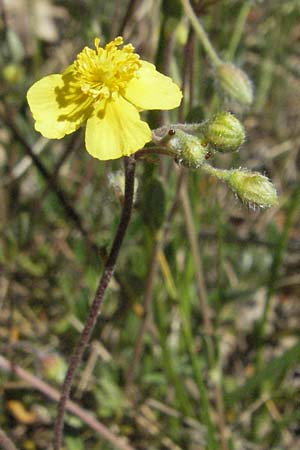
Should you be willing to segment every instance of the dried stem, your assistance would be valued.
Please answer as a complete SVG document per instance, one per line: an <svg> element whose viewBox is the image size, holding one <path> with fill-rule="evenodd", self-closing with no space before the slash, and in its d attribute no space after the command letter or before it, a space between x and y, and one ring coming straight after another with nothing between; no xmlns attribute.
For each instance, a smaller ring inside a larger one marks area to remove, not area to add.
<svg viewBox="0 0 300 450"><path fill-rule="evenodd" d="M101 278L83 330L72 354L66 376L62 387L60 400L58 406L58 412L54 429L54 450L60 450L63 434L64 415L67 401L69 397L72 383L76 370L82 359L83 354L95 326L105 293L114 271L117 258L130 220L132 208L134 192L134 184L135 162L134 157L124 158L125 170L125 194L123 207L120 222L107 260L104 267L103 273Z"/></svg>
<svg viewBox="0 0 300 450"><path fill-rule="evenodd" d="M66 410L77 416L86 424L103 438L110 442L117 450L135 450L122 439L117 436L88 412L72 401L68 401L66 405ZM59 391L55 389L43 381L22 368L12 363L7 359L0 355L0 369L6 372L12 373L28 384L32 388L44 394L48 398L54 401L58 401L60 397ZM0 449L3 441L1 441L1 431L0 434ZM11 447L11 450L15 450L15 447ZM6 450L6 447L2 447Z"/></svg>

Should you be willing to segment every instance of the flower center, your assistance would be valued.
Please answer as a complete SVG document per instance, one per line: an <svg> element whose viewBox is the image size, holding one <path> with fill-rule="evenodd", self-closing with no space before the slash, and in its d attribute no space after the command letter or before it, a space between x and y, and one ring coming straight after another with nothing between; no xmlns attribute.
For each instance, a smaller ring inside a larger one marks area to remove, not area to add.
<svg viewBox="0 0 300 450"><path fill-rule="evenodd" d="M86 46L78 55L73 65L74 74L78 82L83 93L97 100L113 98L119 93L123 91L130 80L136 76L137 71L141 66L138 55L134 52L134 48L131 44L125 45L121 48L117 48L123 44L123 37L117 37L103 48L100 47L100 39L96 38L94 42L96 51Z"/></svg>

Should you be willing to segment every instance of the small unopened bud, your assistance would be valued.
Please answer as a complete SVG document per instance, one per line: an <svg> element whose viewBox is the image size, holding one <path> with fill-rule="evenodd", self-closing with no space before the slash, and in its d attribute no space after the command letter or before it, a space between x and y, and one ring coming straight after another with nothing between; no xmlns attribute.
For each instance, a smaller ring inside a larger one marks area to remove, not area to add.
<svg viewBox="0 0 300 450"><path fill-rule="evenodd" d="M168 148L174 152L175 160L178 164L182 165L188 168L199 168L205 161L205 157L208 151L208 146L203 144L199 138L193 135L184 132L178 129L177 128L173 136L170 138L166 144Z"/></svg>
<svg viewBox="0 0 300 450"><path fill-rule="evenodd" d="M10 84L16 84L22 81L24 77L24 71L23 67L18 64L11 63L3 67L2 71L2 75L6 82Z"/></svg>
<svg viewBox="0 0 300 450"><path fill-rule="evenodd" d="M277 192L274 186L267 177L257 172L251 172L244 169L235 169L227 171L227 175L223 178L231 189L235 192L242 201L248 203L256 205L262 208L270 207L276 205L278 202Z"/></svg>
<svg viewBox="0 0 300 450"><path fill-rule="evenodd" d="M124 173L121 171L115 171L117 172L112 172L108 174L108 180L111 187L112 187L117 198L121 202L123 201L125 192L125 180ZM135 177L134 197L134 201L135 201L137 189L138 189L138 181Z"/></svg>
<svg viewBox="0 0 300 450"><path fill-rule="evenodd" d="M217 80L222 91L227 95L233 100L239 103L248 106L252 104L253 98L253 90L252 83L244 71L243 71L234 65L230 63L223 63L218 65L216 69L216 74Z"/></svg>
<svg viewBox="0 0 300 450"><path fill-rule="evenodd" d="M237 151L245 139L245 131L243 126L240 122L235 116L228 112L220 112L213 118L207 121L205 128L203 131L204 135L208 142L215 150L224 153Z"/></svg>
<svg viewBox="0 0 300 450"><path fill-rule="evenodd" d="M55 353L48 353L50 354L45 354L40 357L40 361L43 374L45 376L49 379L56 382L62 382L66 374L67 366L65 361L59 354Z"/></svg>

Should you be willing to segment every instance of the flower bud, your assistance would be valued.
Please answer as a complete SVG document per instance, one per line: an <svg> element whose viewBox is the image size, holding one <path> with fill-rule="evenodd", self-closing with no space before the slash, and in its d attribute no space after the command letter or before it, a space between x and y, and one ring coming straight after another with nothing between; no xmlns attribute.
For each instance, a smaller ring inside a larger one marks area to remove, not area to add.
<svg viewBox="0 0 300 450"><path fill-rule="evenodd" d="M113 188L115 195L120 202L122 202L124 198L125 192L125 178L124 173L120 170L118 171L109 173L108 176L109 185ZM135 202L138 186L138 181L136 177L135 179L134 192L134 200Z"/></svg>
<svg viewBox="0 0 300 450"><path fill-rule="evenodd" d="M65 361L59 354L55 353L50 353L48 354L44 354L40 356L40 361L43 374L46 377L50 380L61 383L65 377L67 366Z"/></svg>
<svg viewBox="0 0 300 450"><path fill-rule="evenodd" d="M277 193L275 188L268 178L257 172L251 172L244 169L235 169L227 171L227 175L223 178L231 189L235 192L242 201L248 203L256 205L262 208L270 207L276 205L278 201Z"/></svg>
<svg viewBox="0 0 300 450"><path fill-rule="evenodd" d="M224 153L232 152L236 151L245 140L245 131L243 126L240 122L235 116L228 112L220 112L213 118L207 121L205 128L203 132L205 137L210 145L217 151Z"/></svg>
<svg viewBox="0 0 300 450"><path fill-rule="evenodd" d="M3 67L2 71L2 75L6 82L13 85L18 83L22 81L24 77L24 71L23 67L18 64L11 63Z"/></svg>
<svg viewBox="0 0 300 450"><path fill-rule="evenodd" d="M244 71L243 71L234 65L230 63L222 63L216 67L216 74L217 80L222 91L230 97L231 99L236 101L241 104L248 106L252 103L253 99L253 90L252 83Z"/></svg>
<svg viewBox="0 0 300 450"><path fill-rule="evenodd" d="M208 145L204 145L199 138L193 135L184 132L178 129L176 129L173 136L168 140L167 145L168 149L174 151L175 160L178 164L182 165L188 168L199 168L205 161L205 156L209 150Z"/></svg>

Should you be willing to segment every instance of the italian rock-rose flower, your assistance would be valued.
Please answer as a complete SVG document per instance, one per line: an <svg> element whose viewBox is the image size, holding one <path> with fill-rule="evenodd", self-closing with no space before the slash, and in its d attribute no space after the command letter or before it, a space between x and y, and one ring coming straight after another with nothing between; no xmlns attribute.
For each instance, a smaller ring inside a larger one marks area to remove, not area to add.
<svg viewBox="0 0 300 450"><path fill-rule="evenodd" d="M124 156L128 156L140 149L151 140L151 131L147 123L140 119L139 112L143 110L161 109L166 110L176 108L180 104L182 96L180 89L170 78L158 72L153 64L141 60L131 44L123 45L123 37L117 37L102 49L99 38L95 39L95 50L85 47L77 56L76 60L60 74L53 74L45 77L35 83L29 90L27 94L27 99L35 121L35 129L44 136L51 139L58 139L73 132L86 122L85 142L87 151L94 157L103 160L115 159Z"/></svg>

